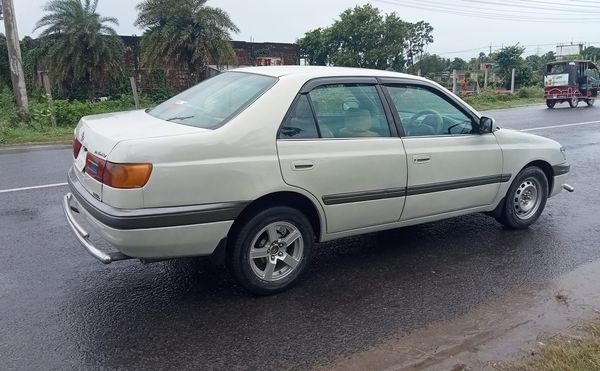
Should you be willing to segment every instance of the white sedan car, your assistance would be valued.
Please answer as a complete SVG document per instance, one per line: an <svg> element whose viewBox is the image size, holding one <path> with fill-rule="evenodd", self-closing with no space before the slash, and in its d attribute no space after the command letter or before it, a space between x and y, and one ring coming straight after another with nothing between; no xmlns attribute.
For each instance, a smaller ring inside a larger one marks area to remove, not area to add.
<svg viewBox="0 0 600 371"><path fill-rule="evenodd" d="M456 96L429 80L399 73L361 69L292 66L245 68L220 74L149 110L83 117L75 130L73 149L74 162L67 176L71 191L64 197L63 208L76 237L91 254L105 263L132 258L149 261L180 257L212 255L227 264L238 281L254 294L276 293L295 283L308 264L315 243L376 231L430 222L472 213L487 212L508 228L526 228L537 220L549 198L570 187L565 184L569 167L564 150L555 140L497 127L492 118L484 117ZM117 250L106 253L90 240L89 227Z"/></svg>

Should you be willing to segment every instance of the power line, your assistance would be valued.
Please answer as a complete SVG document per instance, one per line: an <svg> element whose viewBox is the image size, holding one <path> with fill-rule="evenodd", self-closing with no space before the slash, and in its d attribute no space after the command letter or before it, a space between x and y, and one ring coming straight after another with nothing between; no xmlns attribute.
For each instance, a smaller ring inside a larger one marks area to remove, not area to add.
<svg viewBox="0 0 600 371"><path fill-rule="evenodd" d="M490 13L458 9L452 7L445 4L435 3L431 2L425 3L415 0L405 0L401 3L390 0L375 0L376 2L407 8L412 8L436 12L446 14L499 20L519 22L550 23L596 23L598 22L597 18L583 18L579 17L575 18L560 17L558 18L540 17L518 16L495 13ZM492 9L487 8L469 7L472 9L479 9L488 11L495 11Z"/></svg>

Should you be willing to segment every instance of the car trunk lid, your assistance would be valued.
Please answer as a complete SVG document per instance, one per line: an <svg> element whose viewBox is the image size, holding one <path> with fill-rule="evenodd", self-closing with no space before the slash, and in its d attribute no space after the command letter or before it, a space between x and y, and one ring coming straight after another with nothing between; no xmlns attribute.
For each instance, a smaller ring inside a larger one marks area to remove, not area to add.
<svg viewBox="0 0 600 371"><path fill-rule="evenodd" d="M110 154L117 144L123 141L192 134L211 130L168 122L154 117L142 110L120 112L82 117L75 132L75 139L81 143L80 149L74 148L74 166L77 177L87 191L97 199L102 200L102 183L90 175L86 166L90 167L90 161L93 157L88 158L88 153L103 161L108 161Z"/></svg>

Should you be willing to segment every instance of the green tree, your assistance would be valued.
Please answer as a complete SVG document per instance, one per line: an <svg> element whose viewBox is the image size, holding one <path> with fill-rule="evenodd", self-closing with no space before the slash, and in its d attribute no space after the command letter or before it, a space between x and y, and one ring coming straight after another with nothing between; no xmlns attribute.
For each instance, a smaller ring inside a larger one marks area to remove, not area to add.
<svg viewBox="0 0 600 371"><path fill-rule="evenodd" d="M379 10L368 4L361 7L357 6L353 9L347 9L340 15L340 19L334 22L330 29L332 50L331 51L330 60L334 65L367 68L374 68L385 69L398 64L397 57L402 55L404 39L403 23L397 16L391 15L384 19Z"/></svg>
<svg viewBox="0 0 600 371"><path fill-rule="evenodd" d="M527 65L522 57L525 50L525 48L515 45L502 48L501 50L494 54L494 58L497 64L496 67L498 75L504 80L505 86L508 90L510 88L512 72L512 69L515 68L515 85L522 86L530 85L532 82L533 73L532 68Z"/></svg>
<svg viewBox="0 0 600 371"><path fill-rule="evenodd" d="M591 46L583 50L582 55L587 59L598 61L600 61L600 48Z"/></svg>
<svg viewBox="0 0 600 371"><path fill-rule="evenodd" d="M136 6L139 12L135 25L146 30L143 35L141 45L144 63L149 67L162 66L172 66L189 70L191 83L198 82L206 65L211 62L220 65L228 64L235 61L235 54L231 43L230 32L240 31L226 12L218 8L207 6L207 0L145 0Z"/></svg>
<svg viewBox="0 0 600 371"><path fill-rule="evenodd" d="M309 64L323 65L330 64L341 66L382 69L390 69L400 71L405 69L407 57L411 56L413 62L418 60L422 55L425 46L432 41L431 34L432 27L422 21L415 25L402 21L396 13L382 14L380 10L367 4L346 10L340 14L340 18L327 28L309 31L303 37L298 40L302 54Z"/></svg>
<svg viewBox="0 0 600 371"><path fill-rule="evenodd" d="M453 70L462 71L466 71L468 68L468 63L464 60L460 58L456 57L450 64L450 69Z"/></svg>
<svg viewBox="0 0 600 371"><path fill-rule="evenodd" d="M317 29L307 32L304 37L298 40L298 43L301 51L302 57L306 59L306 62L310 65L327 65L329 62L329 55L331 46L329 45L331 41L330 29L325 29L317 28Z"/></svg>
<svg viewBox="0 0 600 371"><path fill-rule="evenodd" d="M4 89L5 86L12 89L12 85L10 73L7 42L4 34L0 34L0 80L1 84L0 89Z"/></svg>
<svg viewBox="0 0 600 371"><path fill-rule="evenodd" d="M413 23L408 24L407 33L407 60L410 68L415 62L422 58L425 48L429 44L433 42L433 35L432 37L433 28L430 24L423 21L418 22L413 24Z"/></svg>
<svg viewBox="0 0 600 371"><path fill-rule="evenodd" d="M44 43L44 57L52 79L69 92L80 90L85 95L91 98L96 92L97 84L101 77L107 73L120 68L123 57L123 45L116 32L110 25L118 25L118 20L113 17L103 17L96 12L98 0L50 0L43 8L45 15L37 22L35 30L42 29L41 37Z"/></svg>
<svg viewBox="0 0 600 371"><path fill-rule="evenodd" d="M432 55L428 54L424 54L417 64L416 67L421 70L423 76L428 76L448 70L450 65L450 61L439 56L435 54Z"/></svg>

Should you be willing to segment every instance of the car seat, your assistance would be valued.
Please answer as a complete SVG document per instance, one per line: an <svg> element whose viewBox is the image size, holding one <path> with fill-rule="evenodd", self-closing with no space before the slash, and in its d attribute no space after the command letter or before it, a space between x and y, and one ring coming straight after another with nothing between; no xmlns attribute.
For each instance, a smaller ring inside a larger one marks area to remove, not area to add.
<svg viewBox="0 0 600 371"><path fill-rule="evenodd" d="M368 110L353 108L346 110L345 117L345 126L339 130L339 137L377 137L380 135L376 132L371 130L373 125L373 122L371 114Z"/></svg>

